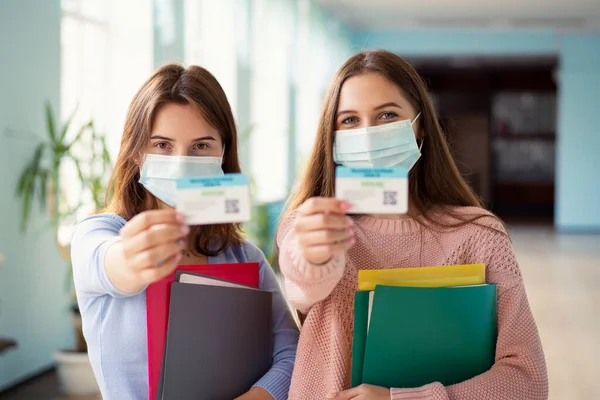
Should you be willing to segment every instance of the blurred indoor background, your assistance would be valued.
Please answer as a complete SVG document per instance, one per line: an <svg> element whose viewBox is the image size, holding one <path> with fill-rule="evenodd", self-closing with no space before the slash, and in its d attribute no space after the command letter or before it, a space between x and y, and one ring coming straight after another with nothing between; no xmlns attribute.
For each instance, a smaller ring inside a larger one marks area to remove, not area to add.
<svg viewBox="0 0 600 400"><path fill-rule="evenodd" d="M546 353L552 399L600 399L599 367L600 297L600 169L600 125L596 108L600 106L600 0L451 0L0 0L0 208L3 212L0 227L0 399L67 399L58 379L70 368L82 374L74 379L83 384L87 370L75 352L61 351L75 348L77 313L73 313L68 260L63 256L75 221L98 207L111 163L116 159L126 110L135 92L155 68L166 63L199 64L210 70L222 84L232 105L240 133L240 153L244 170L253 177L254 219L247 231L272 256L272 236L283 202L309 154L314 137L323 95L336 69L352 54L365 49L384 48L407 58L425 78L462 173L488 206L508 223ZM58 219L37 199L42 193L24 189L39 143L49 142L48 111L58 129L71 119L64 143L77 139L79 130L90 132L89 141L79 141L71 150L71 161L58 168L61 180ZM90 154L99 154L101 172L76 166L99 164ZM22 209L30 202L34 202L24 227Z"/></svg>

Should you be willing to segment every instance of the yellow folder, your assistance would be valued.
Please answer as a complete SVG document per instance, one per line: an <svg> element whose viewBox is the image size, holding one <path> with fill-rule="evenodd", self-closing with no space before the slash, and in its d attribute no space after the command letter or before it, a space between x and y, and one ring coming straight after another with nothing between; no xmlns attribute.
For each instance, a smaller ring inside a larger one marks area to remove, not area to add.
<svg viewBox="0 0 600 400"><path fill-rule="evenodd" d="M438 266L411 268L403 268L376 270L358 270L358 291L370 291L375 290L375 285L396 286L425 287L442 287L476 285L485 284L485 264L468 264L464 265L444 266Z"/></svg>

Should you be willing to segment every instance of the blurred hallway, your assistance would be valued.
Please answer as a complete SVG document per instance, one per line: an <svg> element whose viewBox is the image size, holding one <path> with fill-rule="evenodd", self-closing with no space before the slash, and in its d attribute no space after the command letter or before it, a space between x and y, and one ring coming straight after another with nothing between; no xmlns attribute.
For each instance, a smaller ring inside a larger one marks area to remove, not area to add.
<svg viewBox="0 0 600 400"><path fill-rule="evenodd" d="M523 274L528 295L539 329L547 361L550 386L550 399L555 400L596 399L600 398L600 389L598 360L600 359L600 347L598 343L598 333L600 329L600 292L598 288L600 284L600 235L567 235L555 233L550 227L511 227L511 234L516 254Z"/></svg>

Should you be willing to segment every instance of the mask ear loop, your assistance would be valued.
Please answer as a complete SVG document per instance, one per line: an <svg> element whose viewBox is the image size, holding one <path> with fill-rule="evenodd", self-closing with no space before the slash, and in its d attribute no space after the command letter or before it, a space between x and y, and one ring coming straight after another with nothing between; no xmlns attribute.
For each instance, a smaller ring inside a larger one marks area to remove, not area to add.
<svg viewBox="0 0 600 400"><path fill-rule="evenodd" d="M421 114L421 112L420 111L411 123L411 126L417 121ZM421 144L419 146L419 151L421 151L423 145L424 139L424 138L421 140Z"/></svg>
<svg viewBox="0 0 600 400"><path fill-rule="evenodd" d="M421 113L420 111L411 123L411 125L415 125L413 124L417 121L421 114Z"/></svg>

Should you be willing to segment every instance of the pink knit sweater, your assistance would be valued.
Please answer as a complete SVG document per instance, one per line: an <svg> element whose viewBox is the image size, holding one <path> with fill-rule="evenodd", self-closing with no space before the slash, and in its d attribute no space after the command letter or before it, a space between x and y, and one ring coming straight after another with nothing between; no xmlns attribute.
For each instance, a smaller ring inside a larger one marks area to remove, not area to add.
<svg viewBox="0 0 600 400"><path fill-rule="evenodd" d="M498 337L495 363L491 370L467 381L447 387L435 382L419 388L391 389L391 399L426 399L435 400L468 399L523 400L548 399L548 385L545 361L536 325L529 306L522 278L509 238L498 220L488 215L473 224L441 233L423 228L413 219L393 220L362 216L356 220L356 242L345 256L337 256L324 266L312 265L303 258L293 226L294 214L284 220L277 238L280 249L280 267L285 279L285 289L291 305L306 315L301 333L289 396L290 400L310 400L326 398L327 394L349 388L350 384L352 336L353 332L353 297L357 287L357 270L362 269L376 269L480 263L486 263L487 282L498 284ZM466 215L480 214L485 211L475 208L457 209ZM450 218L439 214L437 218Z"/></svg>

